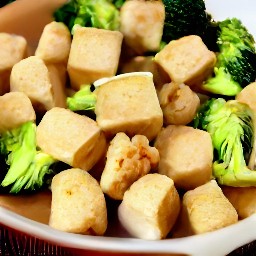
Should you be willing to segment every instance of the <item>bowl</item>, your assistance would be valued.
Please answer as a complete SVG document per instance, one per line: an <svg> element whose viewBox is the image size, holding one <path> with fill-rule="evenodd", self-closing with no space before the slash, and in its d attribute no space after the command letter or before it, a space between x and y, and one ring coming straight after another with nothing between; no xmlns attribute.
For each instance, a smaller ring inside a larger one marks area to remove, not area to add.
<svg viewBox="0 0 256 256"><path fill-rule="evenodd" d="M112 205L110 223L111 229L107 231L106 235L101 237L68 233L53 229L47 225L47 214L49 214L50 197L47 194L42 201L25 198L6 202L1 201L0 212L0 223L21 232L60 246L84 250L98 251L106 253L117 253L156 254L167 254L204 255L212 256L225 255L242 246L256 240L256 213L247 218L239 221L238 223L213 232L181 238L169 238L157 241L149 241L130 237L129 235L116 220L116 210L119 205ZM66 1L58 0L53 1L49 0L34 1L28 0L19 0L0 9L0 32L9 32L23 35L28 41L31 53L34 51L44 26L46 24L52 20L52 12ZM217 20L221 20L228 17L236 17L242 20L252 34L256 37L255 14L256 2L249 0L205 0L207 11L212 14L213 18Z"/></svg>

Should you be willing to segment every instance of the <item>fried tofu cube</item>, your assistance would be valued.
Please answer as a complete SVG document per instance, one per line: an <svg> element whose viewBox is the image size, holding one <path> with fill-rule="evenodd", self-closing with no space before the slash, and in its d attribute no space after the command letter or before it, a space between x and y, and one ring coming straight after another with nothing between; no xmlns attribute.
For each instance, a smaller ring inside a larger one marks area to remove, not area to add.
<svg viewBox="0 0 256 256"><path fill-rule="evenodd" d="M136 72L132 73L122 74L109 79L102 79L95 82L96 89L97 101L95 108L96 118L97 123L105 133L107 137L112 137L119 132L125 132L130 137L131 137L137 134L145 135L150 141L155 138L162 127L163 123L163 114L158 99L155 87L153 82L152 73L146 72Z"/></svg>
<svg viewBox="0 0 256 256"><path fill-rule="evenodd" d="M182 208L181 213L177 222L178 225L175 228L174 237L189 236L187 235L201 234L217 230L236 223L238 222L238 215L235 209L229 201L225 196L215 180L211 180L211 181L203 185L198 187L193 190L187 191L184 195L182 201Z"/></svg>
<svg viewBox="0 0 256 256"><path fill-rule="evenodd" d="M133 57L128 60L126 60L122 63L120 63L120 73L142 72L151 72L153 75L153 79L157 92L161 89L163 85L171 81L168 75L163 73L162 70L159 70L160 67L156 63L153 58L153 56L136 56L134 57Z"/></svg>
<svg viewBox="0 0 256 256"><path fill-rule="evenodd" d="M133 183L129 190L125 191L124 197L118 209L118 217L121 223L124 227L132 236L149 240L159 240L165 238L172 228L177 218L180 211L180 198L172 180L166 176L156 173L152 174L148 174L142 177Z"/></svg>
<svg viewBox="0 0 256 256"><path fill-rule="evenodd" d="M158 169L159 173L166 175L174 181L176 187L181 189L188 190L196 188L198 186L202 185L210 180L212 176L212 172L213 152L212 141L209 133L205 131L182 125L169 125L160 131L153 145L159 150L160 158Z"/></svg>
<svg viewBox="0 0 256 256"><path fill-rule="evenodd" d="M256 187L230 187L226 186L221 188L224 194L232 204L236 210L240 219L243 219L248 217L256 213Z"/></svg>
<svg viewBox="0 0 256 256"><path fill-rule="evenodd" d="M56 80L59 75L58 69L53 69L49 70L43 60L37 56L31 56L24 59L15 64L12 69L10 79L10 91L20 91L25 93L30 99L37 113L38 112L44 112L54 107L63 107L63 104L58 104L60 97L64 97L61 102L65 102L65 98L64 85L60 85L60 83L56 83ZM59 90L58 94L55 92ZM55 74L51 73L55 71ZM55 87L59 87L58 89Z"/></svg>
<svg viewBox="0 0 256 256"><path fill-rule="evenodd" d="M160 65L170 77L173 82L180 83L184 83L190 86L194 86L205 80L212 72L216 61L216 56L214 52L210 51L199 36L195 35L188 35L190 36L185 36L179 39L170 41L162 50L155 55L155 59L156 63Z"/></svg>
<svg viewBox="0 0 256 256"><path fill-rule="evenodd" d="M252 82L241 90L236 96L236 100L240 101L239 102L247 104L253 111L256 111L256 97L254 97L254 96L256 92L256 82Z"/></svg>
<svg viewBox="0 0 256 256"><path fill-rule="evenodd" d="M47 111L38 125L37 130L37 144L42 150L55 158L76 168L80 168L88 172L106 152L106 140L103 133L95 121L89 117L80 115L64 108L55 107L48 111Z"/></svg>
<svg viewBox="0 0 256 256"><path fill-rule="evenodd" d="M123 37L122 33L118 31L113 31L95 28L87 27L79 27L75 29L72 42L67 66L68 72L70 78L71 86L74 90L79 90L82 84L90 84L99 79L105 77L110 77L115 75L117 71L120 56Z"/></svg>
<svg viewBox="0 0 256 256"><path fill-rule="evenodd" d="M0 95L4 95L2 94L9 92L10 88L10 82L9 84L10 74L11 70L14 65L27 56L27 43L26 39L22 36L6 33L2 32L1 34L0 32L0 46L1 44L0 51Z"/></svg>
<svg viewBox="0 0 256 256"><path fill-rule="evenodd" d="M119 132L113 139L110 143L107 153L106 158L107 158L105 167L101 176L100 183L103 192L112 198L118 200L122 200L125 192L131 185L131 184L157 167L159 160L159 154L157 149L153 147L149 146L149 142L147 138L143 135L135 135L131 140L125 133Z"/></svg>
<svg viewBox="0 0 256 256"><path fill-rule="evenodd" d="M36 115L34 109L30 100L27 96L27 95L21 92L9 92L0 97L0 107L1 105L0 114L0 134L4 132L18 127L26 122L33 121L37 120L36 119Z"/></svg>
<svg viewBox="0 0 256 256"><path fill-rule="evenodd" d="M134 0L132 1L126 1L121 8L120 13L120 22L121 20L120 30L124 36L124 42L136 52L140 54L151 51L158 51L160 47L160 43L162 38L164 24L165 14L165 9L162 1L148 1Z"/></svg>
<svg viewBox="0 0 256 256"><path fill-rule="evenodd" d="M71 45L71 34L68 28L64 23L60 22L52 21L52 22L48 23L44 28L40 38L35 53L35 55L39 57L47 63L67 63L68 58Z"/></svg>
<svg viewBox="0 0 256 256"><path fill-rule="evenodd" d="M97 181L86 171L76 168L72 168L63 171L57 174L53 177L51 185L52 195L51 210L49 224L50 227L66 232L83 234L96 235L103 235L107 228L107 210L104 195Z"/></svg>

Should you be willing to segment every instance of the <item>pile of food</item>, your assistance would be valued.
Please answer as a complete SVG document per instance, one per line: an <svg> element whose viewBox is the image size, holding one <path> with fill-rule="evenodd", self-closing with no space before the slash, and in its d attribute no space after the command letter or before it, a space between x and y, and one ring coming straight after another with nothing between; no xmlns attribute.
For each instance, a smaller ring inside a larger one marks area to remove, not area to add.
<svg viewBox="0 0 256 256"><path fill-rule="evenodd" d="M49 226L67 232L94 235L104 235L109 227L107 200L118 203L117 218L123 227L131 236L151 240L159 240L168 237L181 237L213 231L233 224L244 218L256 213L256 118L256 54L254 38L238 18L233 17L218 21L207 12L203 0L162 0L157 1L137 0L103 0L97 1L71 0L55 11L51 22L45 26L35 51L29 55L27 39L21 35L0 32L0 153L1 175L0 190L2 194L11 194L15 196L40 193L46 189L51 190L51 207Z"/></svg>

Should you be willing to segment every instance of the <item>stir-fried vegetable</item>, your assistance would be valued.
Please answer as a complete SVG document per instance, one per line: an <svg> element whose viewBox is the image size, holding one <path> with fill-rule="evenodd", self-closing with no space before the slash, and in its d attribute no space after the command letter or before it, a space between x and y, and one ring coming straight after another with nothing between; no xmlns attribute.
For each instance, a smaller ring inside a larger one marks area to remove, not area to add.
<svg viewBox="0 0 256 256"><path fill-rule="evenodd" d="M25 123L19 127L5 132L0 135L0 154L5 156L6 162L9 167L5 176L0 185L4 187L10 186L10 193L17 193L23 190L32 191L42 187L46 183L44 183L46 175L54 172L50 168L55 161L51 156L41 151L36 148L36 124L31 121Z"/></svg>
<svg viewBox="0 0 256 256"><path fill-rule="evenodd" d="M195 127L203 129L210 133L215 153L215 157L213 165L213 174L217 179L219 184L233 186L256 186L256 171L251 170L247 167L250 155L251 154L255 137L254 136L255 131L254 122L254 115L252 111L247 105L234 100L225 101L224 99L219 98L217 99L210 99L202 106L195 119Z"/></svg>

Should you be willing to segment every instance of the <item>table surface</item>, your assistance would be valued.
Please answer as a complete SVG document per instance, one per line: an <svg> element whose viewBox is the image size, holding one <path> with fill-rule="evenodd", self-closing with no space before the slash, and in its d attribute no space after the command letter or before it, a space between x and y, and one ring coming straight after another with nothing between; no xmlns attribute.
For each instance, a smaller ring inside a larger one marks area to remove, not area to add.
<svg viewBox="0 0 256 256"><path fill-rule="evenodd" d="M108 253L91 251L87 251L68 248L63 247L49 243L39 239L19 232L9 228L2 225L0 228L0 255L13 256L20 255L24 256L29 255L41 256L39 255L50 256L76 256L80 255L101 256L107 255L120 256L125 256L138 255L142 256L145 254L132 254ZM227 255L229 256L256 256L256 240L254 242L239 248ZM161 256L159 255L153 254L150 256ZM166 254L160 254L163 255L168 255Z"/></svg>

